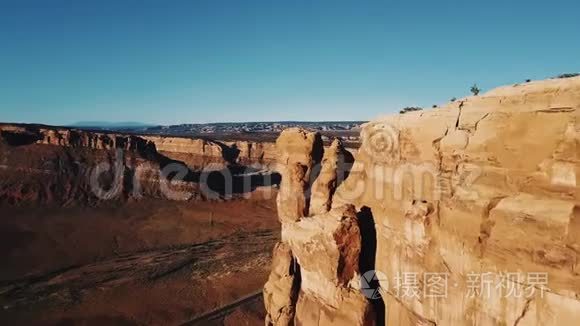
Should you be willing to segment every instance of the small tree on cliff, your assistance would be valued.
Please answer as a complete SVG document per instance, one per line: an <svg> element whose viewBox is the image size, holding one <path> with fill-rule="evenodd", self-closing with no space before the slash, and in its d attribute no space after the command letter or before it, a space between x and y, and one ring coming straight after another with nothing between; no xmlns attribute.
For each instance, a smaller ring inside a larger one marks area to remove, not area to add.
<svg viewBox="0 0 580 326"><path fill-rule="evenodd" d="M567 78L571 78L575 77L580 76L580 73L564 73L552 78L560 79Z"/></svg>
<svg viewBox="0 0 580 326"><path fill-rule="evenodd" d="M471 87L470 91L474 94L472 95L476 96L480 93L480 89L478 88L477 84L475 84Z"/></svg>
<svg viewBox="0 0 580 326"><path fill-rule="evenodd" d="M420 107L406 107L399 111L400 114L403 114L409 112L424 110Z"/></svg>

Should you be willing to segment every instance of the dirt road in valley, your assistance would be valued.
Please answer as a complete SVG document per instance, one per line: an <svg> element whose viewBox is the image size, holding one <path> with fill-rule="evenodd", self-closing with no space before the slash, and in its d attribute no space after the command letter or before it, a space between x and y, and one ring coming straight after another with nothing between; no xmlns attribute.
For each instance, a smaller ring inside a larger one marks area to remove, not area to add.
<svg viewBox="0 0 580 326"><path fill-rule="evenodd" d="M26 323L99 325L103 323L118 325L177 325L229 304L261 288L267 277L270 265L271 251L279 236L274 212L271 218L265 218L274 208L273 202L241 201L237 203L217 203L226 206L218 209L213 205L197 204L195 214L191 214L191 207L177 205L177 209L171 209L172 215L166 214L166 208L157 208L129 223L138 233L137 238L150 241L144 246L139 246L134 250L122 250L133 247L113 244L113 254L88 262L81 259L75 263L22 277L3 279L0 283L0 323L22 324ZM185 224L176 222L184 219L199 226L198 222L193 223L197 215L207 219L207 208L213 208L212 221L201 225L211 225L212 231L206 230L205 242L199 232L190 238L181 236L174 240L154 238L149 225L161 225L152 216L165 216L163 235L172 233L167 227ZM212 322L217 325L263 325L263 309L259 300L231 309ZM36 238L35 253L45 240ZM244 218L228 218L228 214L234 217L244 213ZM45 223L36 225L36 231L41 230ZM15 252L27 253L30 248L21 249ZM103 217L101 223L111 223ZM10 263L16 263L13 256ZM228 228L223 223L231 223Z"/></svg>
<svg viewBox="0 0 580 326"><path fill-rule="evenodd" d="M25 279L0 283L0 301L5 310L20 305L27 305L48 299L65 303L71 303L83 296L85 292L97 289L101 290L130 282L142 281L151 282L182 270L188 270L193 281L200 281L209 276L218 279L220 275L236 273L242 271L255 269L268 264L271 250L279 236L270 230L247 233L240 233L220 239L192 245L127 254L91 264L71 267L44 275L29 277Z"/></svg>

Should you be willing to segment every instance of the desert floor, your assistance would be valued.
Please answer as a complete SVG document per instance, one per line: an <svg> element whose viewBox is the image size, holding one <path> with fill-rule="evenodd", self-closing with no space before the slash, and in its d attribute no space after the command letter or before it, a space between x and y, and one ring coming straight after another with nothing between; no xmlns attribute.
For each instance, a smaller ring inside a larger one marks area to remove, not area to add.
<svg viewBox="0 0 580 326"><path fill-rule="evenodd" d="M0 324L87 325L178 325L191 321L212 311L211 324L223 325L263 325L263 309L259 293L268 276L272 249L279 236L279 230L274 199L248 199L223 202L177 202L146 200L116 206L92 208L78 207L60 208L0 207L0 254L3 261L0 270ZM249 298L227 309L220 309L245 297ZM202 319L201 324L210 324L209 319Z"/></svg>

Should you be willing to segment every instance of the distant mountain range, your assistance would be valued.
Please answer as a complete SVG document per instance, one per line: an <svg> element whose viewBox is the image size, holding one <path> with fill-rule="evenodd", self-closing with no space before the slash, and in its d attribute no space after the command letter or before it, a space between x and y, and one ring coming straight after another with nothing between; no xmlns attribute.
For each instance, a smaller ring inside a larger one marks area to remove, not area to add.
<svg viewBox="0 0 580 326"><path fill-rule="evenodd" d="M344 131L356 129L366 121L282 121L260 122L229 122L207 123L197 123L173 125L155 125L137 122L113 122L91 121L78 122L67 127L87 129L104 129L109 130L143 132L157 134L189 134L225 132L241 133L254 132L279 132L284 129L291 127L302 127L307 129L325 131L339 130Z"/></svg>
<svg viewBox="0 0 580 326"><path fill-rule="evenodd" d="M249 140L274 141L279 133L285 129L293 127L300 127L308 130L319 131L323 137L341 137L346 141L357 141L359 137L360 125L367 121L284 121L262 122L232 122L210 123L197 123L173 125L153 125L136 122L109 122L90 121L86 122L79 122L67 127L97 131L108 131L129 133L147 135L159 135L189 137L209 137L212 139L232 139Z"/></svg>
<svg viewBox="0 0 580 326"><path fill-rule="evenodd" d="M154 127L157 126L153 124L149 124L138 122L117 122L95 121L81 121L68 126L68 127L83 128L106 129L138 129L145 128Z"/></svg>

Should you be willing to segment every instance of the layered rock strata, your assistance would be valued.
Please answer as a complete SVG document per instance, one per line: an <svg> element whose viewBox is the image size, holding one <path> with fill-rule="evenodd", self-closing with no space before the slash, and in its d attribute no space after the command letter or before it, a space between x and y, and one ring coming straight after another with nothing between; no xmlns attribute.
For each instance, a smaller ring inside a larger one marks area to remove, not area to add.
<svg viewBox="0 0 580 326"><path fill-rule="evenodd" d="M345 162L353 160L343 158L347 153L338 141L323 151L320 135L299 129L288 129L281 134L277 142L279 157L279 171L283 175L278 196L278 212L282 227L282 242L277 246L289 249L284 252L274 251L273 271L264 289L266 309L268 313L266 323L270 325L371 325L374 319L372 306L359 290L359 257L361 253L361 235L354 207L350 204L335 208L329 211L332 195L339 181L338 175L349 170L349 165ZM289 280L280 281L279 270L286 270L288 259L280 259L275 256L291 254L295 263L293 285L289 287ZM272 289L281 289L278 294L292 299L286 301L278 299L272 293ZM311 211L315 202L316 212Z"/></svg>
<svg viewBox="0 0 580 326"><path fill-rule="evenodd" d="M580 318L580 279L577 271L580 254L580 189L579 185L580 155L580 77L535 82L498 88L482 95L460 99L437 109L384 117L364 125L361 134L362 144L348 178L339 186L332 199L331 212L344 210L345 205L353 205L357 214L362 246L359 262L370 261L366 268L376 270L385 307L382 317L384 325L574 325ZM288 243L301 268L301 287L294 320L297 324L324 325L341 320L343 311L360 311L361 303L353 303L337 311L337 294L345 287L334 267L337 255L343 257L345 253L329 245L330 234L336 234L321 214L300 219L289 226L283 226L284 241ZM348 248L358 246L356 237L350 237ZM362 215L373 222L363 227ZM316 253L316 259L308 260L309 253ZM305 300L306 295L317 299Z"/></svg>
<svg viewBox="0 0 580 326"><path fill-rule="evenodd" d="M155 145L139 137L107 134L95 134L70 130L56 130L3 126L0 131L0 138L3 142L0 146L0 203L16 204L25 203L54 204L61 205L86 204L90 205L105 201L121 201L146 197L165 198L169 196L176 200L185 200L200 197L199 184L187 181L192 178L191 171L183 165L179 166L183 174L183 181L168 181L161 176L161 171L172 164L178 167L178 163L159 154L155 149ZM172 195L179 193L185 195L178 198Z"/></svg>
<svg viewBox="0 0 580 326"><path fill-rule="evenodd" d="M274 168L277 154L274 143L270 142L238 141L227 141L221 142L213 140L184 138L179 137L143 136L142 137L154 143L160 152L169 157L186 162L191 168L203 168L211 163L214 166L230 164L236 164L268 168Z"/></svg>
<svg viewBox="0 0 580 326"><path fill-rule="evenodd" d="M0 126L0 203L16 204L24 202L68 204L93 204L106 200L124 200L151 197L175 200L226 198L249 193L260 187L268 188L278 183L279 176L261 163L265 162L264 154L249 150L252 146L228 145L221 143L198 139L152 137L85 131L81 130L33 125L15 125L5 124ZM174 141L188 146L167 146ZM158 142L167 151L158 151ZM241 162L252 162L250 167ZM242 150L233 150L239 146Z"/></svg>

